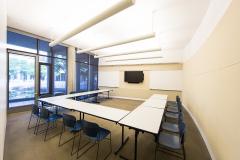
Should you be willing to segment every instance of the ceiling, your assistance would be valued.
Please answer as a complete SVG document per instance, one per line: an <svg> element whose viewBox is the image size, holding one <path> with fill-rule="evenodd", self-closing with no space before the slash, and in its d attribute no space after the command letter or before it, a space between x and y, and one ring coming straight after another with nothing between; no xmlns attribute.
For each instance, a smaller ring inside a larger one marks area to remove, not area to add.
<svg viewBox="0 0 240 160"><path fill-rule="evenodd" d="M183 51L186 45L189 43L205 14L210 0L136 0L134 6L130 7L69 39L63 42L67 44L84 49L89 47L93 47L112 42L122 40L152 32L156 32L156 37L151 39L141 41L118 46L100 50L93 52L96 54L108 54L119 53L143 49L161 47L162 51L157 52L136 54L127 56L109 57L100 59L100 64L104 65L125 64L163 63L175 63L182 62ZM63 35L86 21L90 18L96 15L108 7L120 0L44 0L8 0L8 26L37 35L48 38L53 40ZM123 61L116 61L117 59L134 58L145 58L153 56L163 56L163 58L135 60Z"/></svg>

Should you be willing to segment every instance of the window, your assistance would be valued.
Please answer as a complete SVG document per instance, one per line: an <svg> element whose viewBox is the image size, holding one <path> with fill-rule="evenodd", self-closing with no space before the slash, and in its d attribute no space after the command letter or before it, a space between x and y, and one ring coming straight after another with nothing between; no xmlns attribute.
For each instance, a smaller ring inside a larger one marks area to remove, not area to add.
<svg viewBox="0 0 240 160"><path fill-rule="evenodd" d="M24 35L9 31L7 33L7 38L8 48L11 49L22 51L33 53L37 53L37 39Z"/></svg>
<svg viewBox="0 0 240 160"><path fill-rule="evenodd" d="M76 88L78 92L98 89L98 59L95 58L91 55L84 53L80 54L76 54Z"/></svg>
<svg viewBox="0 0 240 160"><path fill-rule="evenodd" d="M34 103L35 93L35 57L21 55L13 54L9 53L9 73L8 71L9 77L9 106L10 108L27 105L32 104Z"/></svg>
<svg viewBox="0 0 240 160"><path fill-rule="evenodd" d="M39 94L52 94L58 92L67 93L67 47L59 45L53 47L49 47L49 41L40 40L35 38L10 31L8 31L7 36L9 60L9 107L15 107L27 105L35 103L34 102L36 85L35 87L35 81L37 82L39 89ZM38 75L38 79L36 79L35 69L36 59L38 59L38 66L39 70L37 70ZM15 50L17 51L17 54L14 54Z"/></svg>
<svg viewBox="0 0 240 160"><path fill-rule="evenodd" d="M53 60L54 66L54 93L66 93L67 91L67 47L62 46L58 45L52 48L53 57L54 61Z"/></svg>

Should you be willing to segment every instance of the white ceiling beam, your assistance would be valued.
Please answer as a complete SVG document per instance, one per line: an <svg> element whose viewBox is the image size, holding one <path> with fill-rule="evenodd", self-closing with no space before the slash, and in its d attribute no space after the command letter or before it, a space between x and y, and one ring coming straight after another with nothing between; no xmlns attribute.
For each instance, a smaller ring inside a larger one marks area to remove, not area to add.
<svg viewBox="0 0 240 160"><path fill-rule="evenodd" d="M96 24L106 19L123 10L131 6L135 3L135 0L123 0L108 8L104 11L98 15L88 20L88 21L72 30L61 37L55 40L48 45L52 47L70 38L79 33Z"/></svg>
<svg viewBox="0 0 240 160"><path fill-rule="evenodd" d="M150 33L142 35L136 37L132 37L128 39L124 40L122 40L114 42L107 44L106 44L99 46L85 49L81 50L78 50L77 53L83 53L93 51L102 49L111 47L119 45L123 45L124 44L138 41L148 39L150 38L154 38L155 37L155 33L151 32L153 33Z"/></svg>
<svg viewBox="0 0 240 160"><path fill-rule="evenodd" d="M98 58L109 57L117 56L126 55L135 54L148 52L152 52L161 51L161 48L157 47L159 48L154 48L150 49L140 50L128 52L120 53L116 54L112 54L102 55L94 56L94 58Z"/></svg>
<svg viewBox="0 0 240 160"><path fill-rule="evenodd" d="M146 57L134 58L130 58L120 59L108 60L105 62L109 62L120 61L124 61L133 60L137 60L150 59L163 58L165 57L159 56L153 56L151 57Z"/></svg>

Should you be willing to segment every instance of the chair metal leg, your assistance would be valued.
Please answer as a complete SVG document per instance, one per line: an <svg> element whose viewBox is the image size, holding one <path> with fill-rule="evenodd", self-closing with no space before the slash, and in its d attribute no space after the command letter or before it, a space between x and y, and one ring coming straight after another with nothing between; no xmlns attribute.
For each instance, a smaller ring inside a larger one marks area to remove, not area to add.
<svg viewBox="0 0 240 160"><path fill-rule="evenodd" d="M98 155L99 151L100 142L97 142L97 149L96 160L98 159Z"/></svg>
<svg viewBox="0 0 240 160"><path fill-rule="evenodd" d="M33 115L31 113L30 119L28 125L28 129L31 129L29 128L31 121Z"/></svg>
<svg viewBox="0 0 240 160"><path fill-rule="evenodd" d="M46 139L49 127L50 122L48 122L46 132L45 131L45 136L44 141L46 141Z"/></svg>
<svg viewBox="0 0 240 160"><path fill-rule="evenodd" d="M60 148L61 144L61 140L64 128L64 126L63 124L62 129L60 135L58 147L59 146Z"/></svg>
<svg viewBox="0 0 240 160"><path fill-rule="evenodd" d="M71 157L74 153L73 150L74 150L74 146L76 135L77 134L74 134L72 147L71 153Z"/></svg>
<svg viewBox="0 0 240 160"><path fill-rule="evenodd" d="M39 124L41 120L42 119L38 118L37 121L35 128L34 134L37 135L38 134Z"/></svg>

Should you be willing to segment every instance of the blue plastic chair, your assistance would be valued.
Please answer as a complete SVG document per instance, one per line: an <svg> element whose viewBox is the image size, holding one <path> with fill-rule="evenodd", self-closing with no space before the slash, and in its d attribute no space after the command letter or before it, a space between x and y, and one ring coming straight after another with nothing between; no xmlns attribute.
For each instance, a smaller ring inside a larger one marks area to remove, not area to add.
<svg viewBox="0 0 240 160"><path fill-rule="evenodd" d="M59 146L61 146L71 141L72 139L73 141L72 146L71 155L73 155L78 151L74 152L73 152L74 150L75 140L77 136L77 133L79 133L79 135L82 128L83 122L85 120L76 120L76 117L71 115L65 114L63 114L63 124L62 129L59 140ZM65 130L67 130L74 135L72 136L74 137L72 137L64 142L62 144L61 142L62 136Z"/></svg>
<svg viewBox="0 0 240 160"><path fill-rule="evenodd" d="M177 101L176 104L177 102L177 106L176 107L172 107L170 106L166 108L166 111L169 112L174 113L178 113L182 111L182 105L181 101Z"/></svg>
<svg viewBox="0 0 240 160"><path fill-rule="evenodd" d="M183 119L183 115L181 112L178 119L178 123L164 122L161 124L161 130L162 130L174 133L179 133L180 131L179 126L183 124L181 123L184 123Z"/></svg>
<svg viewBox="0 0 240 160"><path fill-rule="evenodd" d="M97 144L97 150L96 159L98 159L98 154L99 150L100 142L105 139L109 140L110 144L110 152L106 155L104 159L108 159L106 158L112 153L111 136L111 132L108 130L99 126L98 124L90 122L84 121L83 124L83 133L87 136L90 141L94 142L94 144L89 147L80 155L76 154L78 155L77 158L79 158L83 155L89 150ZM81 137L80 139L79 143L81 141ZM106 137L110 136L109 137L109 138Z"/></svg>
<svg viewBox="0 0 240 160"><path fill-rule="evenodd" d="M41 108L40 110L40 114L36 127L36 134L35 132L36 136L39 132L41 132L45 131L45 135L44 140L45 142L47 137L48 131L49 129L56 128L56 124L57 120L61 119L62 117L62 115L56 114L52 114L52 112L45 108ZM47 128L41 131L37 131L39 130L40 122L41 121L43 121L46 125L47 123ZM52 126L54 127L50 128L50 124L54 125Z"/></svg>
<svg viewBox="0 0 240 160"><path fill-rule="evenodd" d="M179 134L176 135L167 133L168 132L161 131L158 136L156 145L155 154L155 160L157 159L157 153L158 151L162 151L163 152L182 159L185 160L186 156L185 157L184 139L185 129L185 125L184 123L180 123L179 128Z"/></svg>

